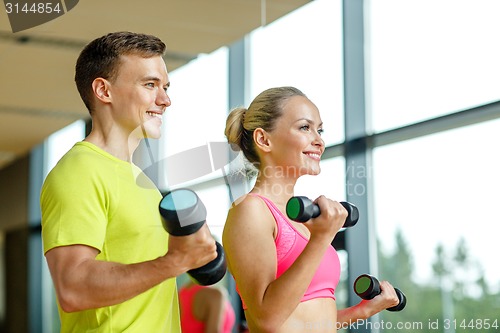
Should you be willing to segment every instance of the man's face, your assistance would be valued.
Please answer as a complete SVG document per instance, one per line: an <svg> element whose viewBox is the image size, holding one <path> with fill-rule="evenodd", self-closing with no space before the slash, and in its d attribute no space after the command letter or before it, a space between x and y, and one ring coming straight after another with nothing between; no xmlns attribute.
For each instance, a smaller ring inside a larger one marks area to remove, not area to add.
<svg viewBox="0 0 500 333"><path fill-rule="evenodd" d="M130 133L138 138L142 138L145 136L156 139L161 136L162 115L171 102L167 92L170 83L165 63L160 56L155 56L147 59L137 55L127 55L121 57L118 72L115 80L111 83L110 92L113 102L113 117L117 126L126 133Z"/></svg>

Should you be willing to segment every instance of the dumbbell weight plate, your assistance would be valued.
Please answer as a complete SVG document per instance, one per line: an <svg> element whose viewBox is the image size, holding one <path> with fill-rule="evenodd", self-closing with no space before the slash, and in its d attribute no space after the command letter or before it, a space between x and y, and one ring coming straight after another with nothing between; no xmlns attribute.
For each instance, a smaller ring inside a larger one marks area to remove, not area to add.
<svg viewBox="0 0 500 333"><path fill-rule="evenodd" d="M163 224L168 233L175 236L183 236L193 234L201 228L205 222L206 218L206 208L195 192L188 189L179 189L167 192L160 202L159 207L160 213L163 218Z"/></svg>

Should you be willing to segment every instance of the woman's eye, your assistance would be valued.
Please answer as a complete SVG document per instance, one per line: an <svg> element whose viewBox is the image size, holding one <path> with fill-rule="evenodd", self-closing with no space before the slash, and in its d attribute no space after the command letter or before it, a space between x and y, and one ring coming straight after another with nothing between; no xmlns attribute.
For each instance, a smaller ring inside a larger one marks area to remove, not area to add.
<svg viewBox="0 0 500 333"><path fill-rule="evenodd" d="M318 134L321 136L324 132L324 130L322 129L318 129Z"/></svg>
<svg viewBox="0 0 500 333"><path fill-rule="evenodd" d="M302 130L306 130L306 131L310 129L310 126L309 125L305 125L299 128Z"/></svg>

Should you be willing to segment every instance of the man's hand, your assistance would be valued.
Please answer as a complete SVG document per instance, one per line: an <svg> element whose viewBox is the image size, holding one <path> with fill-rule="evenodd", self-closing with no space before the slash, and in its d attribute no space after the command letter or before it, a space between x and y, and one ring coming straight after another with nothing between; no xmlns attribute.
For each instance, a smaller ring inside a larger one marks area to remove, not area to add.
<svg viewBox="0 0 500 333"><path fill-rule="evenodd" d="M175 236L169 235L169 240L168 251L164 258L171 258L168 260L174 260L174 263L180 266L184 272L196 268L200 267L214 260L217 256L216 246L207 224L204 224L198 231L190 235L182 236Z"/></svg>

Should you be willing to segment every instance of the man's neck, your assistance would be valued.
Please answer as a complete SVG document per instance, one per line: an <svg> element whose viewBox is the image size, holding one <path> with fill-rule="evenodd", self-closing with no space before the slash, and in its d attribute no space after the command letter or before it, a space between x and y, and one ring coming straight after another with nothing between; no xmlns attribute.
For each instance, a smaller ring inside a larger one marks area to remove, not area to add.
<svg viewBox="0 0 500 333"><path fill-rule="evenodd" d="M139 145L140 139L129 136L107 135L99 131L95 131L94 128L91 132L84 140L93 144L112 155L120 159L128 162L132 162L132 155Z"/></svg>

